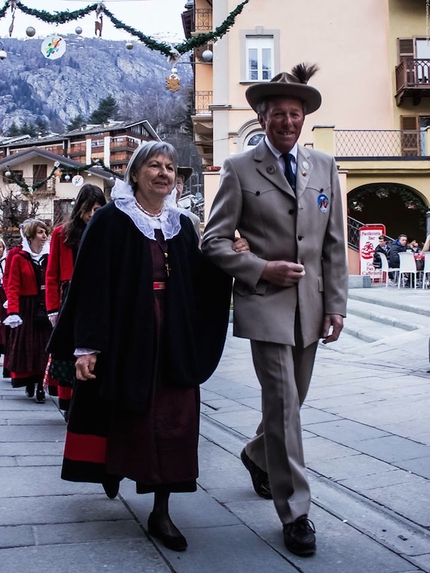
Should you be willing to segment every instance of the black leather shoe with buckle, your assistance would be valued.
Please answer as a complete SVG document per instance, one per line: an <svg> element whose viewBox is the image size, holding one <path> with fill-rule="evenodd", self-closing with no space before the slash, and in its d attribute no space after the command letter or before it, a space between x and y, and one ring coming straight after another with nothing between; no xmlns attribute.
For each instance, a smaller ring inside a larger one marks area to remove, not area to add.
<svg viewBox="0 0 430 573"><path fill-rule="evenodd" d="M251 476L252 483L255 491L260 497L267 499L272 499L268 474L263 470L258 467L249 457L246 453L244 448L241 453L240 457L242 462L249 472Z"/></svg>
<svg viewBox="0 0 430 573"><path fill-rule="evenodd" d="M289 524L284 524L283 528L284 542L286 547L290 552L300 556L309 556L315 553L316 549L315 527L305 514Z"/></svg>

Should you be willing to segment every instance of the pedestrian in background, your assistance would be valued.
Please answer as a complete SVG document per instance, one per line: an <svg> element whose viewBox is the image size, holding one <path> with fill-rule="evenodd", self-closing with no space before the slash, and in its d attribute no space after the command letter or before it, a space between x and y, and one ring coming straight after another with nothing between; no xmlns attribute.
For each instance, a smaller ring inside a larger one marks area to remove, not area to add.
<svg viewBox="0 0 430 573"><path fill-rule="evenodd" d="M154 506L148 520L148 531L172 550L182 551L188 542L170 518L169 499L172 492L192 492L196 490L199 419L199 384L207 379L215 369L222 352L228 321L231 279L205 259L198 247L198 240L190 219L166 199L175 185L177 173L177 153L169 143L149 142L135 150L125 173L125 182L117 181L112 194L113 202L96 212L82 240L67 298L61 312L49 346L52 354L68 348L76 354L76 380L69 415L62 473L62 479L101 483L108 497L113 498L117 495L121 479L126 477L136 482L136 493L154 492ZM238 258L244 253L233 253Z"/></svg>
<svg viewBox="0 0 430 573"><path fill-rule="evenodd" d="M49 252L48 227L44 222L37 219L32 219L22 223L22 249L16 252L12 258L7 288L7 317L3 323L11 328L8 340L7 351L7 366L11 373L13 387L26 387L26 393L28 397L33 397L36 389L36 403L45 403L45 394L43 388L43 378L48 357L45 348L52 330L52 327L47 315L45 303L45 278L47 262Z"/></svg>
<svg viewBox="0 0 430 573"><path fill-rule="evenodd" d="M266 136L253 150L227 158L223 165L220 184L204 234L202 248L212 261L234 277L234 335L250 339L255 369L262 388L262 419L255 436L241 453L241 460L250 473L255 492L263 498L273 498L283 529L284 544L292 552L302 556L314 554L316 548L315 529L308 517L311 499L302 446L300 412L310 381L319 337L326 343L334 342L342 331L347 299L347 271L341 193L336 164L331 156L297 145L306 114L316 111L321 105L321 93L306 84L316 68L299 64L291 73L281 73L269 82L252 84L246 91L247 101L256 112ZM236 255L231 252L236 229L248 240L251 251Z"/></svg>
<svg viewBox="0 0 430 573"><path fill-rule="evenodd" d="M7 315L6 309L4 308L4 304L6 301L6 295L5 291L3 287L3 280L6 260L7 254L7 249L5 241L0 237L0 354L5 355L6 343L6 327L4 324L4 320L6 319Z"/></svg>
<svg viewBox="0 0 430 573"><path fill-rule="evenodd" d="M98 186L90 184L84 184L80 190L76 198L69 220L62 225L55 228L52 235L50 250L46 274L46 306L49 318L53 326L55 326L60 308L67 293L82 235L87 225L96 211L107 203L103 191ZM50 356L43 386L50 388L50 393L58 394L59 408L67 414L70 403L72 388L72 379L64 365L64 360L57 361ZM74 362L73 355L69 358Z"/></svg>

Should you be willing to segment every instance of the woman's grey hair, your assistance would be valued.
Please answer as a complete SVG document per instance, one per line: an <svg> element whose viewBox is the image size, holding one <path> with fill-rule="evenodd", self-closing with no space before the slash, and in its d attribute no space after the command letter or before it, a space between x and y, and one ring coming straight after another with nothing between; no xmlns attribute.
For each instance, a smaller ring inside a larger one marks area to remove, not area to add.
<svg viewBox="0 0 430 573"><path fill-rule="evenodd" d="M175 171L175 175L177 175L178 157L176 150L172 145L166 142L151 141L142 144L135 150L127 166L124 177L124 181L131 186L134 192L136 191L136 185L132 178L140 169L143 165L153 157L157 155L163 155L168 157L173 163Z"/></svg>

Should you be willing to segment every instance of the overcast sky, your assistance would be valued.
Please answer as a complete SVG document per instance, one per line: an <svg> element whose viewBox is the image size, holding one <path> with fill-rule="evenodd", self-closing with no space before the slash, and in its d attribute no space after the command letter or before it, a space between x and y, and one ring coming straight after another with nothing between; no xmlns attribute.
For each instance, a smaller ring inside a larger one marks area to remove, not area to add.
<svg viewBox="0 0 430 573"><path fill-rule="evenodd" d="M174 43L181 42L184 38L181 16L186 0L104 0L105 6L122 22L147 35L165 39L172 38ZM17 8L12 38L26 38L25 30L29 26L33 26L36 30L36 37L45 37L51 34L73 34L77 25L83 29L82 37L94 37L94 31L95 13L77 21L58 26L46 24L42 21L24 14ZM94 4L95 0L91 1L71 0L21 0L24 5L53 13L57 11L73 11ZM124 40L133 39L125 31L116 30L110 22L109 18L104 16L102 38ZM9 9L6 17L0 20L0 35L7 50L8 31L11 21L11 14Z"/></svg>

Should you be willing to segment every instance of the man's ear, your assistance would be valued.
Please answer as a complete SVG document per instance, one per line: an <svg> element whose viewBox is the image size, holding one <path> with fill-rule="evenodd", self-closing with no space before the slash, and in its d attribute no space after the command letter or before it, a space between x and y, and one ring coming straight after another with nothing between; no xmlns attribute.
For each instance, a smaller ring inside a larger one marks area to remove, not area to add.
<svg viewBox="0 0 430 573"><path fill-rule="evenodd" d="M261 127L264 129L265 129L266 123L264 117L260 114L259 113L257 117Z"/></svg>

